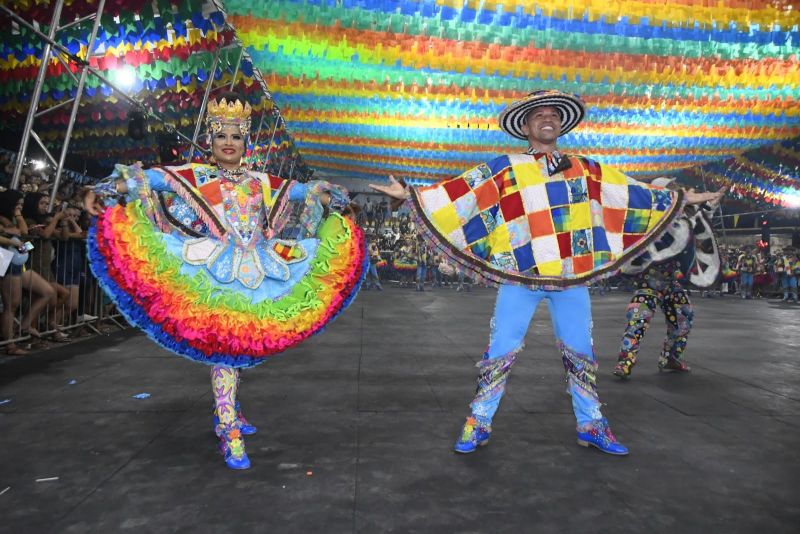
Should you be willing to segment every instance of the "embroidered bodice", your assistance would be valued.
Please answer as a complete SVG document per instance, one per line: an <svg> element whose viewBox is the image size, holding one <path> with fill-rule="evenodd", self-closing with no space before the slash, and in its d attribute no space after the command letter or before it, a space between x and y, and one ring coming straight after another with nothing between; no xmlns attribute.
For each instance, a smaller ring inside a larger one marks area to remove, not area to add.
<svg viewBox="0 0 800 534"><path fill-rule="evenodd" d="M223 171L220 183L224 220L232 236L235 245L248 246L264 224L266 216L260 182L256 178L248 176L246 173L236 174Z"/></svg>

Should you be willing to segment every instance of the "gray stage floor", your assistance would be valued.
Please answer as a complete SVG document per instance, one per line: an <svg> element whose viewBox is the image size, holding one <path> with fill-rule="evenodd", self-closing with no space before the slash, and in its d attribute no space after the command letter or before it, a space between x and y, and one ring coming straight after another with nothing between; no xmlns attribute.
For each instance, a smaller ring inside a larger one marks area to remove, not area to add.
<svg viewBox="0 0 800 534"><path fill-rule="evenodd" d="M228 471L217 453L211 427L208 369L161 351L143 335L128 332L88 341L0 365L0 411L0 532L297 532L301 533L390 532L639 532L797 532L800 524L800 307L765 301L695 298L696 321L686 357L695 370L689 375L659 374L655 364L664 330L660 317L646 340L632 381L623 383L611 375L628 295L619 293L594 298L594 337L600 365L599 391L615 433L632 451L629 457L612 457L576 445L573 419L545 305L540 308L512 376L489 446L465 457L450 452L474 390L475 362L485 347L495 291L481 289L465 294L443 289L424 294L396 289L364 293L326 332L285 355L245 373L240 393L245 412L260 431L245 442L254 468L243 472Z"/></svg>

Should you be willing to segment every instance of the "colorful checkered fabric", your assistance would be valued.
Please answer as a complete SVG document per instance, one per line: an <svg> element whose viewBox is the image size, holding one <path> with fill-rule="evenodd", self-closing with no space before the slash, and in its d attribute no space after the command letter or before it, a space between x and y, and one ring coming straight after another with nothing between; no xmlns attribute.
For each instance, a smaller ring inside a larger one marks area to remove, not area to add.
<svg viewBox="0 0 800 534"><path fill-rule="evenodd" d="M549 177L544 157L519 154L499 157L446 181L413 190L412 204L423 227L421 232L439 249L458 262L474 271L485 271L489 279L537 285L565 286L588 282L593 278L612 274L661 233L680 212L681 194L635 181L612 168L582 157L568 156L572 167Z"/></svg>

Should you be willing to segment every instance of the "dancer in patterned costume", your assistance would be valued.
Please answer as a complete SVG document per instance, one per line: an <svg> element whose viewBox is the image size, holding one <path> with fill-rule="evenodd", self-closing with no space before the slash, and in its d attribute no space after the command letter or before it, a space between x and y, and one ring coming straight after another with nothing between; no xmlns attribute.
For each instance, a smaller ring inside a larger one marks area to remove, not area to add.
<svg viewBox="0 0 800 534"><path fill-rule="evenodd" d="M616 440L600 410L595 381L597 367L592 347L590 302L587 284L617 272L623 263L638 255L650 243L658 238L681 213L684 202L697 203L713 199L718 195L666 190L631 180L616 170L586 158L559 153L556 145L558 137L575 128L586 112L580 97L556 91L539 91L509 106L499 117L500 128L515 137L529 141L528 153L500 156L457 177L426 187L407 189L390 177L390 185L371 187L397 199L408 198L418 230L435 249L474 276L499 285L489 344L480 363L477 391L468 417L454 450L466 454L489 441L492 420L503 394L510 369L523 346L525 334L538 304L547 300L566 372L566 384L577 420L578 443L618 455L628 454L627 448Z"/></svg>
<svg viewBox="0 0 800 534"><path fill-rule="evenodd" d="M214 427L228 468L243 469L250 467L242 436L256 431L242 416L236 401L240 369L252 367L293 346L321 330L352 302L366 271L365 239L361 230L341 213L350 204L346 190L324 182L297 183L248 169L241 164L250 130L251 107L231 92L209 103L207 120L214 165L194 164L150 168L118 165L112 177L86 193L85 206L96 216L89 234L89 260L95 276L126 318L166 349L193 360L211 365L212 388L215 402ZM288 217L288 201L304 202L301 240L291 241L277 238ZM95 204L96 196L103 199L105 208Z"/></svg>
<svg viewBox="0 0 800 534"><path fill-rule="evenodd" d="M701 209L687 208L682 217L675 222L662 239L650 246L646 252L624 267L622 273L634 276L636 290L627 309L626 317L627 323L623 336L617 363L612 373L623 379L630 378L632 367L636 364L640 344L658 308L663 311L667 324L667 333L658 364L659 369L681 372L687 372L691 369L682 359L694 317L694 313L687 291L681 285L687 281L698 287L705 288L715 284L721 272L721 258L709 219L710 214L714 208L706 203ZM659 178L651 184L670 187L673 181Z"/></svg>

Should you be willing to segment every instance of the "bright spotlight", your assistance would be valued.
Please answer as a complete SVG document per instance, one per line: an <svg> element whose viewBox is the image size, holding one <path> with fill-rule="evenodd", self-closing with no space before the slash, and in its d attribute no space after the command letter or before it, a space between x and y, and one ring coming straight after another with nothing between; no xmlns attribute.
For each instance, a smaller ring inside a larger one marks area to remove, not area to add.
<svg viewBox="0 0 800 534"><path fill-rule="evenodd" d="M115 83L123 89L127 90L132 88L136 81L136 71L132 66L126 65L119 68L115 71L114 79Z"/></svg>
<svg viewBox="0 0 800 534"><path fill-rule="evenodd" d="M785 195L783 200L785 207L792 209L796 209L800 208L800 194L795 193L793 194L789 194Z"/></svg>
<svg viewBox="0 0 800 534"><path fill-rule="evenodd" d="M31 166L32 166L34 170L40 170L45 168L47 164L43 161L39 160L34 160L31 162Z"/></svg>

